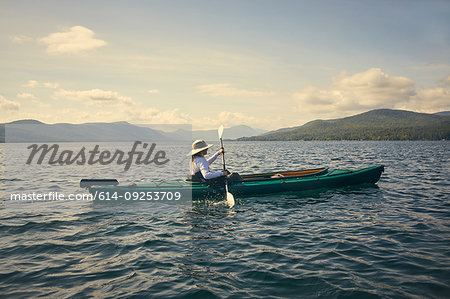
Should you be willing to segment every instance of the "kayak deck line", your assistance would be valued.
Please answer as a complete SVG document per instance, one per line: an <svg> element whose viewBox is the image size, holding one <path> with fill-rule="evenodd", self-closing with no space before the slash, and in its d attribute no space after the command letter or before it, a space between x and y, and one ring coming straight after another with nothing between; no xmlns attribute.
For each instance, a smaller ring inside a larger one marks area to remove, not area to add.
<svg viewBox="0 0 450 299"><path fill-rule="evenodd" d="M241 175L241 177L244 181L263 180L282 178L297 177L304 177L323 174L327 173L329 169L328 167L321 167L323 168L310 169L306 170L290 171L284 171L270 172L259 174L251 174Z"/></svg>

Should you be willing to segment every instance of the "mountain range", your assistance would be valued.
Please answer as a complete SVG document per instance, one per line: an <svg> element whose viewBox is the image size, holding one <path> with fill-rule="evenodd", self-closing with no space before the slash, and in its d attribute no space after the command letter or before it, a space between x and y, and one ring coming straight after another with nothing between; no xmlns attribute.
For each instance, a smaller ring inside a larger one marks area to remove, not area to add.
<svg viewBox="0 0 450 299"><path fill-rule="evenodd" d="M243 125L227 128L224 132L224 139L236 139L242 141L262 140L261 141L288 140L450 140L450 110L433 114L419 113L402 110L379 109L352 116L338 119L326 120L315 120L300 126L280 129L268 132ZM151 141L191 141L197 139L212 141L217 141L217 130L202 130L192 131L182 126L173 126L171 130L164 130L162 126L154 126L136 125L125 122L72 124L66 123L46 124L36 120L20 120L0 125L0 142L86 142Z"/></svg>
<svg viewBox="0 0 450 299"><path fill-rule="evenodd" d="M379 109L352 116L338 119L326 120L315 120L298 127L284 128L259 135L251 137L240 138L237 140L246 141L257 140L268 141L283 140L287 141L292 140L444 140L450 140L450 112L448 111L433 114L419 113L402 110Z"/></svg>
<svg viewBox="0 0 450 299"><path fill-rule="evenodd" d="M28 119L26 120L20 120L0 125L0 142L89 142L102 142L153 141L191 141L197 139L214 140L218 140L217 130L199 131L193 131L189 130L189 126L166 126L162 125L156 126L135 125L127 122L70 124L66 123L48 124L35 120ZM236 139L240 137L257 135L265 131L242 125L228 128L224 130L224 138L229 139Z"/></svg>

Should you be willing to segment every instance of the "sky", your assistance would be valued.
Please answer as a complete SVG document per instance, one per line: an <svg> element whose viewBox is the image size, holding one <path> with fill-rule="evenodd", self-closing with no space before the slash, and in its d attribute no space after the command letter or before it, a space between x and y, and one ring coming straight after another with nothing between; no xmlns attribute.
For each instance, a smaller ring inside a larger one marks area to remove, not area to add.
<svg viewBox="0 0 450 299"><path fill-rule="evenodd" d="M0 123L21 119L35 119L48 123L76 123L126 121L138 124L192 124L194 129L214 129L222 124L227 127L241 124L268 130L301 125L311 120L340 118L380 108L402 109L430 113L450 110L450 1L268 1L262 0L196 1L113 1L28 1L17 0L0 2Z"/></svg>

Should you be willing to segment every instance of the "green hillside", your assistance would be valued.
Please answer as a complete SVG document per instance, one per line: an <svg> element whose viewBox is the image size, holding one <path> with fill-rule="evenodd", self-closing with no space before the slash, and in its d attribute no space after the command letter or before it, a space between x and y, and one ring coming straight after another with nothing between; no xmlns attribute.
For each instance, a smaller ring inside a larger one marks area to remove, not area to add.
<svg viewBox="0 0 450 299"><path fill-rule="evenodd" d="M380 109L345 118L332 120L316 120L299 127L289 128L285 128L249 138L240 138L239 140L245 141L254 140L265 140L269 141L274 140L435 140L450 139L450 116L445 114L433 114L417 113L409 111L384 109Z"/></svg>

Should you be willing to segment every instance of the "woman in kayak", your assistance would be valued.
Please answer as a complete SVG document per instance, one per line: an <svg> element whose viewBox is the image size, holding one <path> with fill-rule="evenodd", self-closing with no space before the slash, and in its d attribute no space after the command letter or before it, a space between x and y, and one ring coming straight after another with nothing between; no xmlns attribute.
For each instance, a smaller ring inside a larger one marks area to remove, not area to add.
<svg viewBox="0 0 450 299"><path fill-rule="evenodd" d="M193 181L201 181L210 180L226 176L230 173L227 171L212 172L209 168L209 165L215 161L218 156L224 152L222 148L209 158L207 160L205 157L209 148L214 145L208 145L205 141L201 140L195 140L192 145L192 151L188 154L192 157L191 166L191 176Z"/></svg>

